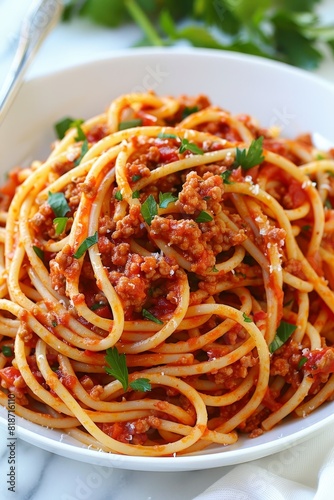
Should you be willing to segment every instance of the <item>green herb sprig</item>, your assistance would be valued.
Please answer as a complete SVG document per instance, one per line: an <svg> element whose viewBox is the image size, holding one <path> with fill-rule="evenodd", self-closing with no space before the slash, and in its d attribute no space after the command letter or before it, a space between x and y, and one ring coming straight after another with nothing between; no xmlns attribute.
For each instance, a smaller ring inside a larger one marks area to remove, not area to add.
<svg viewBox="0 0 334 500"><path fill-rule="evenodd" d="M97 230L94 235L87 237L80 245L77 250L73 255L74 258L77 259L81 258L88 249L95 244L98 243L98 235Z"/></svg>
<svg viewBox="0 0 334 500"><path fill-rule="evenodd" d="M123 0L68 0L64 12L64 21L78 15L88 16L93 21L114 28L133 20L140 28L143 34L137 45L153 45L158 46L171 45L181 40L186 40L195 47L202 47L246 53L278 60L307 69L314 69L319 66L328 48L334 51L334 26L320 20L316 10L320 0L260 0L253 2L246 0L233 1L229 0L206 1L202 0Z"/></svg>
<svg viewBox="0 0 334 500"><path fill-rule="evenodd" d="M245 170L247 170L253 167L262 163L264 159L263 152L263 138L262 136L252 141L248 149L249 150L236 148L236 152L235 161L233 165L233 168L240 166Z"/></svg>
<svg viewBox="0 0 334 500"><path fill-rule="evenodd" d="M116 347L106 349L106 353L105 360L107 364L104 368L107 374L112 376L119 381L120 381L123 387L126 392L129 386L134 390L146 392L151 390L151 385L148 378L138 378L129 384L129 378L128 369L126 363L126 357L124 353L119 353Z"/></svg>
<svg viewBox="0 0 334 500"><path fill-rule="evenodd" d="M146 223L150 226L154 217L158 214L158 206L153 196L154 195L149 195L148 197L142 205L141 208L141 213Z"/></svg>
<svg viewBox="0 0 334 500"><path fill-rule="evenodd" d="M269 346L269 350L271 354L272 353L274 352L278 349L288 340L295 330L296 330L297 326L286 322L282 320L276 332L275 338Z"/></svg>

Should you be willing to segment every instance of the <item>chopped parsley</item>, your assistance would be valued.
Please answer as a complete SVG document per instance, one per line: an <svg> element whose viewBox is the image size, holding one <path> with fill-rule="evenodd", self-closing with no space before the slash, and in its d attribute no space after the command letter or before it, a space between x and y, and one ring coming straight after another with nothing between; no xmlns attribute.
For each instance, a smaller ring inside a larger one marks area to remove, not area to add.
<svg viewBox="0 0 334 500"><path fill-rule="evenodd" d="M199 111L199 110L198 106L194 105L196 106L189 106L191 107L186 106L182 112L182 120L189 116L190 115L194 113Z"/></svg>
<svg viewBox="0 0 334 500"><path fill-rule="evenodd" d="M299 361L298 364L298 368L301 369L304 364L308 361L308 358L304 356L302 356Z"/></svg>
<svg viewBox="0 0 334 500"><path fill-rule="evenodd" d="M80 141L84 141L87 139L85 134L81 126L81 125L83 122L83 120L75 120L71 125L71 127L76 127L77 131L77 136L75 137L75 141L80 142Z"/></svg>
<svg viewBox="0 0 334 500"><path fill-rule="evenodd" d="M138 378L130 383L130 386L133 390L143 392L147 392L151 390L151 385L149 379L145 378Z"/></svg>
<svg viewBox="0 0 334 500"><path fill-rule="evenodd" d="M55 131L58 138L59 140L63 139L67 131L76 120L70 117L64 117L64 118L57 122L54 126Z"/></svg>
<svg viewBox="0 0 334 500"><path fill-rule="evenodd" d="M257 165L258 165L264 161L263 150L263 136L259 137L259 138L252 141L248 149L249 150L236 148L236 152L235 161L233 165L234 168L241 166L245 170L247 170Z"/></svg>
<svg viewBox="0 0 334 500"><path fill-rule="evenodd" d="M205 152L194 143L189 142L189 140L185 138L184 137L181 141L181 144L179 150L180 153L184 153L185 151L189 151L195 154L203 155L204 153Z"/></svg>
<svg viewBox="0 0 334 500"><path fill-rule="evenodd" d="M98 243L98 235L97 230L94 235L91 236L86 238L80 245L77 250L73 255L74 258L78 259L82 257L84 255L85 251L95 244Z"/></svg>
<svg viewBox="0 0 334 500"><path fill-rule="evenodd" d="M213 218L210 214L205 211L201 211L195 220L198 224L199 223L209 222L213 220Z"/></svg>
<svg viewBox="0 0 334 500"><path fill-rule="evenodd" d="M61 234L65 231L68 220L69 220L68 217L58 217L53 220L53 224L55 225L55 229L56 235L60 235Z"/></svg>
<svg viewBox="0 0 334 500"><path fill-rule="evenodd" d="M172 193L169 192L165 193L161 193L160 191L159 196L159 207L162 208L167 208L167 206L171 203L175 202L177 199L177 197L173 196Z"/></svg>
<svg viewBox="0 0 334 500"><path fill-rule="evenodd" d="M133 175L131 180L133 181L131 182L135 182L134 183L140 180L141 179L141 175L137 174L135 175Z"/></svg>
<svg viewBox="0 0 334 500"><path fill-rule="evenodd" d="M52 209L56 217L65 217L65 216L70 210L70 208L65 197L64 193L60 192L56 193L53 193L49 192L47 202Z"/></svg>
<svg viewBox="0 0 334 500"><path fill-rule="evenodd" d="M220 175L223 180L223 183L228 184L232 184L234 183L229 180L232 173L232 171L228 170L227 170L220 174Z"/></svg>
<svg viewBox="0 0 334 500"><path fill-rule="evenodd" d="M249 323L253 322L252 321L252 320L249 316L248 317L244 311L243 316L244 322Z"/></svg>
<svg viewBox="0 0 334 500"><path fill-rule="evenodd" d="M81 151L79 157L74 161L75 166L78 166L81 162L82 159L88 151L89 147L88 148L88 143L87 139L85 139L82 144Z"/></svg>
<svg viewBox="0 0 334 500"><path fill-rule="evenodd" d="M75 141L83 141L86 139L86 135L82 129L81 124L85 122L84 121L83 119L74 119L69 117L65 117L54 125L55 131L58 138L59 139L63 139L67 131L71 128L75 127L77 130L77 136L75 137Z"/></svg>
<svg viewBox="0 0 334 500"><path fill-rule="evenodd" d="M123 121L119 123L119 131L124 130L131 128L137 127L142 125L142 119L138 119L135 119L127 121Z"/></svg>
<svg viewBox="0 0 334 500"><path fill-rule="evenodd" d="M9 346L3 345L1 349L2 353L5 357L12 357L13 355L13 351L11 347Z"/></svg>
<svg viewBox="0 0 334 500"><path fill-rule="evenodd" d="M40 248L37 246L33 245L33 247L32 247L35 253L40 259L40 260L44 262L44 251Z"/></svg>
<svg viewBox="0 0 334 500"><path fill-rule="evenodd" d="M106 349L106 353L105 360L108 366L104 367L106 373L112 376L119 381L120 381L123 387L126 392L129 386L133 389L139 391L146 392L151 390L151 385L148 379L143 378L139 378L129 384L129 379L128 369L126 363L126 357L124 353L119 353L116 347Z"/></svg>
<svg viewBox="0 0 334 500"><path fill-rule="evenodd" d="M90 306L90 309L93 311L100 309L106 306L107 305L103 302L98 302L94 303L94 304Z"/></svg>
<svg viewBox="0 0 334 500"><path fill-rule="evenodd" d="M158 213L158 207L156 202L152 194L148 196L148 197L142 205L141 208L141 213L145 221L150 226L153 219Z"/></svg>
<svg viewBox="0 0 334 500"><path fill-rule="evenodd" d="M177 135L169 133L159 133L157 137L161 139L179 139Z"/></svg>
<svg viewBox="0 0 334 500"><path fill-rule="evenodd" d="M141 191L137 190L133 192L132 195L132 199L138 199L140 196L140 192Z"/></svg>
<svg viewBox="0 0 334 500"><path fill-rule="evenodd" d="M145 318L158 324L163 324L163 322L159 319L157 318L147 310L146 309L142 309L142 316Z"/></svg>
<svg viewBox="0 0 334 500"><path fill-rule="evenodd" d="M286 322L282 320L276 332L275 338L269 346L269 350L271 354L272 353L274 352L278 349L288 340L295 330L296 330L297 326Z"/></svg>
<svg viewBox="0 0 334 500"><path fill-rule="evenodd" d="M115 194L115 199L119 200L117 201L122 201L123 197L122 198L122 194L120 190L117 190Z"/></svg>

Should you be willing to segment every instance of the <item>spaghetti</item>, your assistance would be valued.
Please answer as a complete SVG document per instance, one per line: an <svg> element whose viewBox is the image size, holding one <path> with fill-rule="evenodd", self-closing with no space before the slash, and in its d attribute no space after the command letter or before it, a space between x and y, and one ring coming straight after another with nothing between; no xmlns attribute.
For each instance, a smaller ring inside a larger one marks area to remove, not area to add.
<svg viewBox="0 0 334 500"><path fill-rule="evenodd" d="M0 301L0 404L7 405L7 393L15 394L17 414L30 421L66 432L88 446L124 455L165 456L195 452L213 444L228 445L235 443L242 432L255 438L290 415L304 416L334 396L334 209L334 154L315 150L308 135L291 140L281 138L275 129L262 129L250 115L233 115L210 104L206 97L162 98L150 93L125 95L113 101L106 112L86 122L67 119L68 130L45 162L35 162L28 168L13 170L1 190Z"/></svg>

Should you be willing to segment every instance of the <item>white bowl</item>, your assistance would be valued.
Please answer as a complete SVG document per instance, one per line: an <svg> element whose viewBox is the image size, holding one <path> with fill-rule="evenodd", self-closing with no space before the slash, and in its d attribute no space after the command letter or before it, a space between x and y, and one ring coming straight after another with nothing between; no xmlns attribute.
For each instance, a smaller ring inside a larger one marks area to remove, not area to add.
<svg viewBox="0 0 334 500"><path fill-rule="evenodd" d="M263 126L277 125L281 127L283 135L292 137L304 132L317 133L334 143L334 128L331 122L331 117L334 106L334 87L303 71L281 64L254 57L232 53L204 50L184 50L138 49L28 81L23 86L7 117L0 129L1 154L0 159L0 171L4 173L17 164L26 165L33 159L43 159L48 153L50 144L54 139L52 125L65 115L81 118L88 118L104 110L113 98L126 92L152 90L161 95L197 94L203 93L209 96L213 104L217 104L234 113L248 113L257 118ZM50 429L43 428L18 418L18 436L35 445L63 456L100 465L146 471L178 471L210 468L249 461L280 451L310 437L334 421L334 402L324 405L305 419L288 420L256 439L242 438L233 446L225 447L218 446L190 456L154 458L120 456L90 450L67 436ZM0 423L7 428L7 410L0 406Z"/></svg>

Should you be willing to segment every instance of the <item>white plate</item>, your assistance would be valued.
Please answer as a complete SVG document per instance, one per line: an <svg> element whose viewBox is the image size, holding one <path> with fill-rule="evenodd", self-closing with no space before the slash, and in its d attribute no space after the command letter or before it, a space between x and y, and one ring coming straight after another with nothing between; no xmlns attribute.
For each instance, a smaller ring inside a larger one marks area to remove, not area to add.
<svg viewBox="0 0 334 500"><path fill-rule="evenodd" d="M28 81L23 86L0 131L0 171L4 173L17 164L26 165L33 159L42 158L48 154L50 144L54 138L52 128L54 122L66 115L88 118L102 111L115 96L132 91L143 91L151 89L162 95L196 94L201 93L207 94L213 102L235 113L245 112L258 118L263 126L277 125L281 127L283 135L292 136L305 132L316 132L334 143L334 128L329 117L334 107L334 87L307 73L284 65L253 57L223 52L203 50L165 50L139 49ZM178 471L210 468L244 462L266 456L290 447L310 437L334 421L334 402L325 405L306 418L289 420L256 439L241 438L235 445L227 447L215 447L190 456L170 458L127 457L90 450L74 440L54 430L43 428L19 418L17 424L18 436L32 444L63 456L98 465L148 471ZM7 410L0 406L0 424L7 427Z"/></svg>

